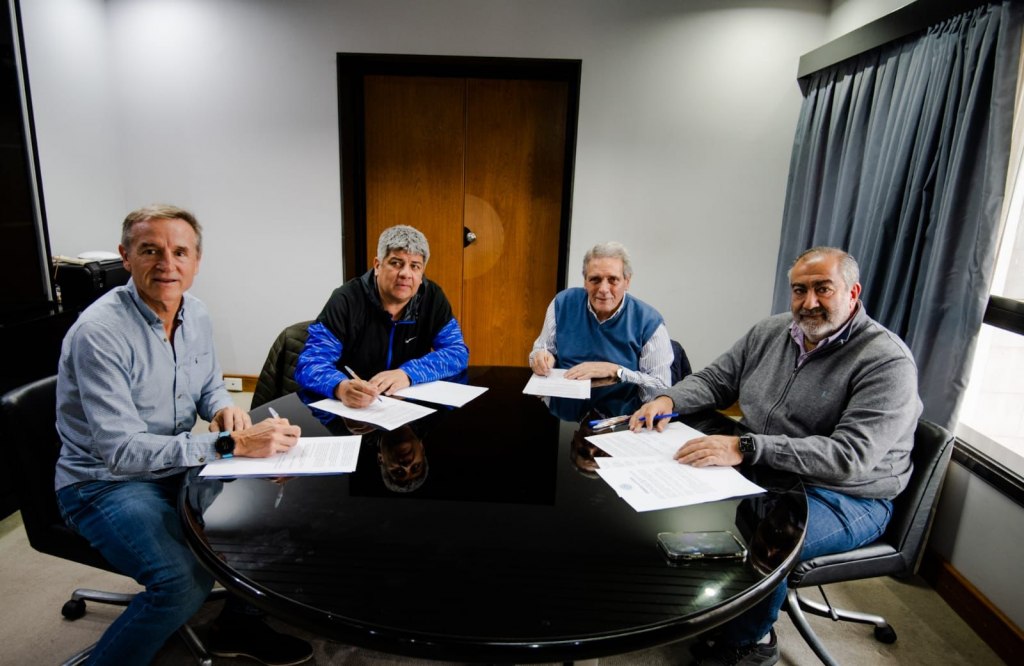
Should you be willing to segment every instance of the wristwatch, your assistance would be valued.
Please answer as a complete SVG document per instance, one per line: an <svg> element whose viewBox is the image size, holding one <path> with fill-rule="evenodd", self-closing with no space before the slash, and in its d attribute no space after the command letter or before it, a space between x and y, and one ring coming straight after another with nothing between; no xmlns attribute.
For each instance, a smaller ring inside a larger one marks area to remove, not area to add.
<svg viewBox="0 0 1024 666"><path fill-rule="evenodd" d="M739 450L745 460L749 460L752 459L756 451L756 445L753 436L748 434L740 436L739 441Z"/></svg>
<svg viewBox="0 0 1024 666"><path fill-rule="evenodd" d="M615 375L618 381L623 381L623 377L624 369L622 366L619 366L616 371Z"/></svg>
<svg viewBox="0 0 1024 666"><path fill-rule="evenodd" d="M235 442L230 432L228 431L224 431L218 434L215 444L215 452L222 458L229 458L233 457L235 449Z"/></svg>

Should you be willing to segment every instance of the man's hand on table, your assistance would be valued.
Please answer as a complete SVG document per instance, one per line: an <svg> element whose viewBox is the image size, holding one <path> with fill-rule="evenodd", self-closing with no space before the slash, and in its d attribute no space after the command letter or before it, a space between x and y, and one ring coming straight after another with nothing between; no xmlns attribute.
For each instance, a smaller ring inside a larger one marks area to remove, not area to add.
<svg viewBox="0 0 1024 666"><path fill-rule="evenodd" d="M696 467L717 466L732 466L739 465L743 460L743 456L739 449L739 437L722 435L707 435L688 441L674 454L674 458L681 463L688 464Z"/></svg>
<svg viewBox="0 0 1024 666"><path fill-rule="evenodd" d="M594 362L584 362L570 368L565 372L565 379L615 379L620 366L617 364L609 362L596 361Z"/></svg>
<svg viewBox="0 0 1024 666"><path fill-rule="evenodd" d="M635 432L654 429L660 432L666 428L670 419L658 419L654 417L664 414L668 414L673 411L674 405L671 399L666 396L661 396L642 405L629 419L629 429Z"/></svg>
<svg viewBox="0 0 1024 666"><path fill-rule="evenodd" d="M369 381L379 392L389 396L395 392L411 385L411 381L408 375L401 369L381 371L375 375Z"/></svg>

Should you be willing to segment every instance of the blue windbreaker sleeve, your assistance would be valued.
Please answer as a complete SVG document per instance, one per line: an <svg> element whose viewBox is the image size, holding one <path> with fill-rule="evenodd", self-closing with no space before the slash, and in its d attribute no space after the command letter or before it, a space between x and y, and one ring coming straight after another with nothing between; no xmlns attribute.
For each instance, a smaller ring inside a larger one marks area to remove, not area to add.
<svg viewBox="0 0 1024 666"><path fill-rule="evenodd" d="M468 367L469 353L457 320L453 317L435 336L432 342L433 350L422 357L408 361L399 367L409 376L413 385L443 379L461 373Z"/></svg>
<svg viewBox="0 0 1024 666"><path fill-rule="evenodd" d="M316 322L309 326L306 344L297 361L295 370L294 379L302 388L333 399L335 387L348 377L335 367L342 354L342 342L321 323Z"/></svg>

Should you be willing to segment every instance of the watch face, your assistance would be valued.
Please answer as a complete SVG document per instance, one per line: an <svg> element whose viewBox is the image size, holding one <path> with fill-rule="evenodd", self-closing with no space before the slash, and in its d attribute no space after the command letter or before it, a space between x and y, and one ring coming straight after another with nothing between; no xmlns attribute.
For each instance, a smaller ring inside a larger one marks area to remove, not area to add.
<svg viewBox="0 0 1024 666"><path fill-rule="evenodd" d="M235 448L235 443L229 432L222 432L218 437L215 444L215 449L218 454L223 455L234 453L233 452Z"/></svg>
<svg viewBox="0 0 1024 666"><path fill-rule="evenodd" d="M739 447L741 453L753 453L755 450L755 446L753 438L749 436L740 436Z"/></svg>

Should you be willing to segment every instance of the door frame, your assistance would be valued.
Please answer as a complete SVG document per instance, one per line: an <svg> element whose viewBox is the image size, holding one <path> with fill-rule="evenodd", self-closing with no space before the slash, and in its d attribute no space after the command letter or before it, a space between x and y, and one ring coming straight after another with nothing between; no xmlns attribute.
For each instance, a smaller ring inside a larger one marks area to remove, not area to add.
<svg viewBox="0 0 1024 666"><path fill-rule="evenodd" d="M363 137L365 129L363 79L369 75L382 75L559 81L567 84L566 129L559 234L558 266L556 272L557 291L564 289L566 285L581 71L582 60L349 53L337 53L342 209L342 249L345 281L365 273L370 264L366 249L365 152Z"/></svg>

